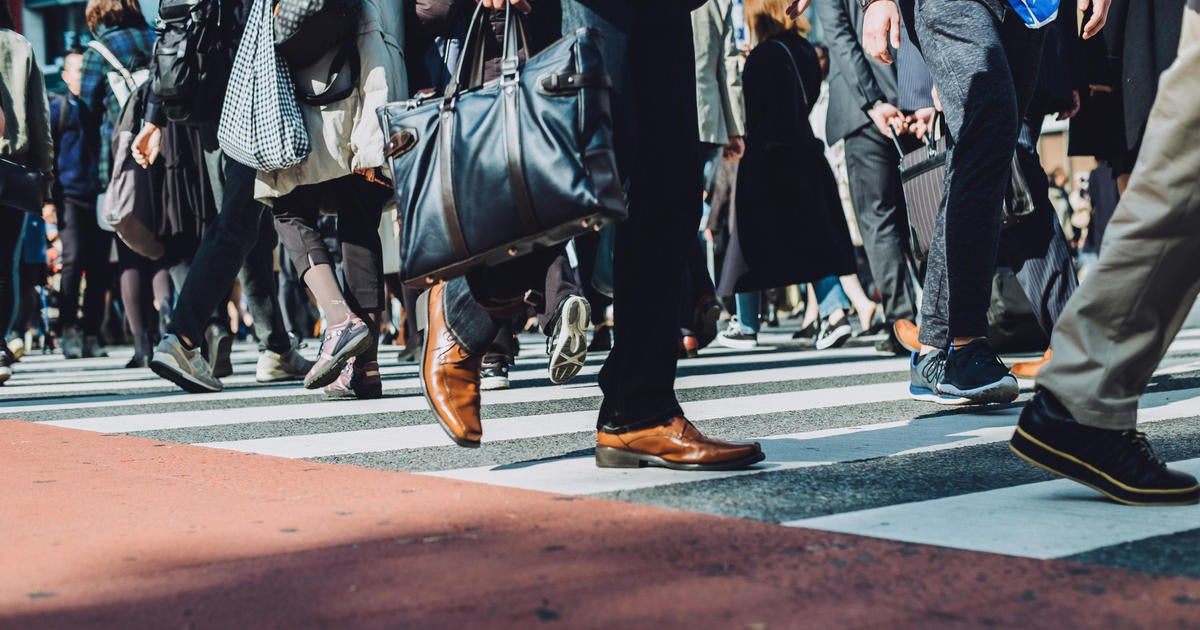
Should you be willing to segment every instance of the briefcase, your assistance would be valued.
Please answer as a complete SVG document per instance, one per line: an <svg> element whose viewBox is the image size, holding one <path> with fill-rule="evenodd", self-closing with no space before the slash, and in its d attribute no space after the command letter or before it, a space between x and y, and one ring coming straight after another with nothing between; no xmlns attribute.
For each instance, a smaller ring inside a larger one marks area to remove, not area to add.
<svg viewBox="0 0 1200 630"><path fill-rule="evenodd" d="M905 153L893 131L893 140L901 155L900 166L902 184L908 213L910 251L915 274L923 281L927 256L941 208L946 170L947 136L943 132L935 139L932 134L926 137L924 146ZM1011 164L1011 174L1002 209L1002 229L1016 224L1033 213L1034 207L1030 190L1014 153ZM935 119L933 126L934 130L943 130L944 121L940 112Z"/></svg>
<svg viewBox="0 0 1200 630"><path fill-rule="evenodd" d="M624 219L628 213L613 152L610 101L611 82L603 63L600 32L582 28L523 61L518 53L524 42L524 26L518 13L506 8L501 78L482 82L484 10L477 7L468 29L456 71L442 98L413 100L385 105L378 112L387 141L384 150L389 159L402 226L400 238L401 279L411 286L424 286L462 275L481 266L492 266Z"/></svg>

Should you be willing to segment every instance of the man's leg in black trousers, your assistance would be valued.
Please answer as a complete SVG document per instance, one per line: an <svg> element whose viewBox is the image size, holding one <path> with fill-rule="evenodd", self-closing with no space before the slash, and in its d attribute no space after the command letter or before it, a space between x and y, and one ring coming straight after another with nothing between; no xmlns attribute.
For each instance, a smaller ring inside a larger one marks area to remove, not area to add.
<svg viewBox="0 0 1200 630"><path fill-rule="evenodd" d="M893 322L900 320L916 320L916 302L904 255L908 234L907 216L897 163L899 158L896 148L872 126L866 126L845 138L845 154L851 194L871 273L881 293L886 321Z"/></svg>
<svg viewBox="0 0 1200 630"><path fill-rule="evenodd" d="M701 188L698 135L694 99L694 56L687 13L654 4L631 9L622 30L628 37L622 65L627 75L615 79L624 89L617 99L624 99L626 107L614 107L619 165L629 182L630 218L617 228L614 262L614 318L623 329L598 378L604 394L598 426L605 431L633 430L658 425L682 413L673 391L678 349L679 292L671 289L683 278L688 242L699 220L699 208L695 200Z"/></svg>

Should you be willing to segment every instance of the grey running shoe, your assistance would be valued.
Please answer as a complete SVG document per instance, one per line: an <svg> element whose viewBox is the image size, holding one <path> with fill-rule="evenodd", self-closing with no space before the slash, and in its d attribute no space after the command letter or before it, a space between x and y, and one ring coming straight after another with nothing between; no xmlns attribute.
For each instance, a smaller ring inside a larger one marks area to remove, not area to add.
<svg viewBox="0 0 1200 630"><path fill-rule="evenodd" d="M910 385L909 392L911 399L947 405L960 405L970 403L969 399L963 397L944 394L939 391L938 387L944 375L946 356L943 350L935 350L923 356L913 351L910 363Z"/></svg>
<svg viewBox="0 0 1200 630"><path fill-rule="evenodd" d="M205 330L206 345L208 349L208 359L212 376L216 378L226 377L233 373L231 358L233 336L226 329L215 323L209 325Z"/></svg>
<svg viewBox="0 0 1200 630"><path fill-rule="evenodd" d="M83 339L81 333L77 328L72 327L65 330L61 342L61 346L64 357L68 359L78 359L83 357Z"/></svg>
<svg viewBox="0 0 1200 630"><path fill-rule="evenodd" d="M549 367L550 382L557 384L565 383L575 377L583 367L586 359L588 348L587 332L590 327L590 306L586 298L579 296L569 296L559 305L557 318L553 330L547 341L547 352L550 358Z"/></svg>
<svg viewBox="0 0 1200 630"><path fill-rule="evenodd" d="M193 393L213 393L223 390L223 384L213 376L208 362L203 358L199 349L187 349L174 334L165 334L155 349L149 367L155 374L174 383L186 391Z"/></svg>
<svg viewBox="0 0 1200 630"><path fill-rule="evenodd" d="M301 346L295 337L291 338L292 346L286 353L280 354L268 349L261 352L256 366L256 381L260 383L267 383L302 380L316 363L307 359L299 352Z"/></svg>
<svg viewBox="0 0 1200 630"><path fill-rule="evenodd" d="M336 380L349 359L358 355L367 350L372 341L372 333L364 322L356 315L349 315L343 323L327 327L319 351L318 358L303 380L306 389L318 389L330 384Z"/></svg>

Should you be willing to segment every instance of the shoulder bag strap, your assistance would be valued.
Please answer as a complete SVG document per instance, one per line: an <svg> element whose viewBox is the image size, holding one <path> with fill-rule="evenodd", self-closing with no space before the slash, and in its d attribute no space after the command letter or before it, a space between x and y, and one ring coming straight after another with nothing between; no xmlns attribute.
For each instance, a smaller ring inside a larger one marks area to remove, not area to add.
<svg viewBox="0 0 1200 630"><path fill-rule="evenodd" d="M802 100L806 108L809 104L803 80L794 56L789 47L783 42L778 39L773 39L772 42L779 45L786 53L792 66L799 85L800 93Z"/></svg>
<svg viewBox="0 0 1200 630"><path fill-rule="evenodd" d="M97 52L115 69L119 72L131 92L135 91L137 86L132 76L126 68L112 52L103 44L98 40L93 40L88 43L88 46Z"/></svg>

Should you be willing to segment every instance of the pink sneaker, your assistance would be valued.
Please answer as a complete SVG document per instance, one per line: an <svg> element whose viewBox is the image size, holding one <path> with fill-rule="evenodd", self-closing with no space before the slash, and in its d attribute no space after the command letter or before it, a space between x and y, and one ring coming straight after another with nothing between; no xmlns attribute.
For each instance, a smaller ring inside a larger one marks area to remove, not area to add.
<svg viewBox="0 0 1200 630"><path fill-rule="evenodd" d="M335 381L349 360L367 350L372 340L371 333L364 321L352 314L343 323L326 328L317 360L304 379L304 386L308 389L315 389L323 387Z"/></svg>

